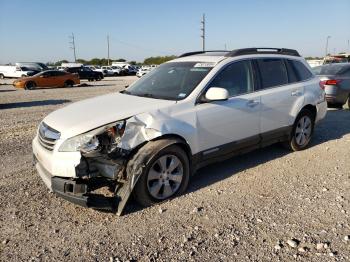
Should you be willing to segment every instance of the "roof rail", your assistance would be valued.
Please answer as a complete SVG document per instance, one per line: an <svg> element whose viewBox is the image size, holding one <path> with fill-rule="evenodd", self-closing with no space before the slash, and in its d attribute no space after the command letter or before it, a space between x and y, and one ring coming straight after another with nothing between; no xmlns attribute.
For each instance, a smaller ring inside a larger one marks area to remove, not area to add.
<svg viewBox="0 0 350 262"><path fill-rule="evenodd" d="M189 52L182 54L179 56L178 57L178 58L190 56L200 54L215 52L230 52L226 50L209 50L207 51L197 51Z"/></svg>
<svg viewBox="0 0 350 262"><path fill-rule="evenodd" d="M256 54L276 54L285 55L296 56L300 56L300 55L297 51L293 49L281 48L245 48L243 49L239 49L233 50L226 54L225 56L227 57L231 57L243 55Z"/></svg>

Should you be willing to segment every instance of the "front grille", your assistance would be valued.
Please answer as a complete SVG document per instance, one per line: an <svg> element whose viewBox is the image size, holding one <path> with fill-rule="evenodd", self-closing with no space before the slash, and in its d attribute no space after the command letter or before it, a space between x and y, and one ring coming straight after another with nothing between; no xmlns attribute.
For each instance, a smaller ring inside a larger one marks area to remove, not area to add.
<svg viewBox="0 0 350 262"><path fill-rule="evenodd" d="M38 135L38 140L41 145L42 146L46 149L50 151L52 151L56 142L60 137L60 133L56 130L50 127L43 122L40 125Z"/></svg>

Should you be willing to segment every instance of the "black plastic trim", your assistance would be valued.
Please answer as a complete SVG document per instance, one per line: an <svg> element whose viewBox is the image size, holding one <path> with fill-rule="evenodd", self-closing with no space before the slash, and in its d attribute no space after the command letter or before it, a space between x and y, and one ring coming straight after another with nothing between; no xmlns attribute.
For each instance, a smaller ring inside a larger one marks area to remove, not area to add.
<svg viewBox="0 0 350 262"><path fill-rule="evenodd" d="M213 163L226 160L238 155L244 154L252 151L256 149L265 147L273 144L279 142L287 141L290 137L292 126L287 126L281 128L243 139L238 141L234 141L220 146L196 153L192 158L192 162L194 166L194 170L198 170L200 168Z"/></svg>
<svg viewBox="0 0 350 262"><path fill-rule="evenodd" d="M68 201L83 207L88 207L96 209L110 211L114 211L118 203L117 199L113 197L106 197L101 195L95 194L90 194L89 192L91 189L89 184L78 180L72 180L68 178L52 177L51 181L52 183L52 191L58 196ZM105 183L101 183L100 186L106 185Z"/></svg>
<svg viewBox="0 0 350 262"><path fill-rule="evenodd" d="M227 53L230 51L224 50L209 50L207 51L197 51L189 52L182 54L179 56L178 57L178 58L190 56L195 55L209 53L219 52L223 52Z"/></svg>
<svg viewBox="0 0 350 262"><path fill-rule="evenodd" d="M297 51L293 49L281 48L270 48L265 47L261 48L251 48L237 49L232 51L225 55L227 57L232 57L244 55L259 54L270 54L285 55L296 56L300 57L300 55Z"/></svg>

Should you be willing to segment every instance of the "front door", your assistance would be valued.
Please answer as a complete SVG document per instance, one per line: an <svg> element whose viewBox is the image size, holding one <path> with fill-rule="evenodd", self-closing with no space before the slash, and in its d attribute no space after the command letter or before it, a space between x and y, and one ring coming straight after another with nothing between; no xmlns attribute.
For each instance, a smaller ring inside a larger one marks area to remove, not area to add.
<svg viewBox="0 0 350 262"><path fill-rule="evenodd" d="M229 91L230 98L225 101L207 102L196 105L198 136L198 151L200 152L202 160L219 155L223 155L247 146L256 145L259 143L260 109L260 96L254 92L255 81L253 75L252 64L250 60L245 60L234 62L225 67L213 80L208 87L218 87L225 88Z"/></svg>

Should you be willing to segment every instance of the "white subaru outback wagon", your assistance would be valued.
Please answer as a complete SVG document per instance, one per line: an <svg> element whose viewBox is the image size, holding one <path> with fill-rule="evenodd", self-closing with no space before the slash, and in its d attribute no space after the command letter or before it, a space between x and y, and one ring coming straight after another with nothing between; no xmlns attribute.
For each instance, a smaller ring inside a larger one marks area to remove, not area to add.
<svg viewBox="0 0 350 262"><path fill-rule="evenodd" d="M308 146L316 123L325 117L327 108L324 91L319 86L319 79L314 75L305 61L295 50L280 48L247 48L230 51L212 51L187 53L158 67L123 91L92 98L72 104L53 112L44 118L33 141L33 149L35 165L40 176L50 190L69 201L87 207L111 210L121 213L130 195L133 194L139 203L146 206L171 198L184 192L189 182L189 178L197 169L215 161L227 159L235 155L278 142L283 142L295 151L302 150Z"/></svg>

